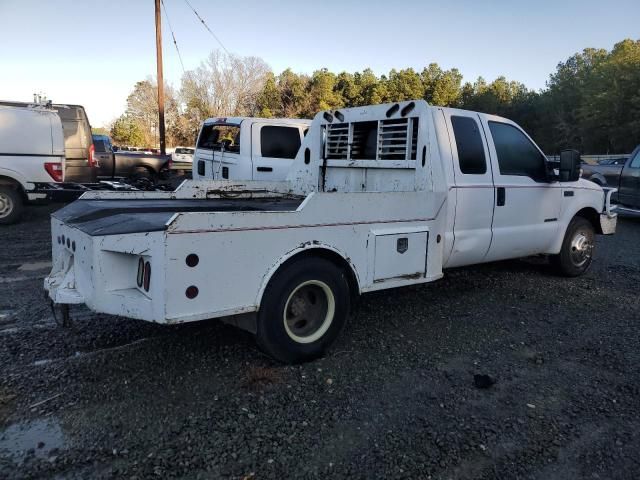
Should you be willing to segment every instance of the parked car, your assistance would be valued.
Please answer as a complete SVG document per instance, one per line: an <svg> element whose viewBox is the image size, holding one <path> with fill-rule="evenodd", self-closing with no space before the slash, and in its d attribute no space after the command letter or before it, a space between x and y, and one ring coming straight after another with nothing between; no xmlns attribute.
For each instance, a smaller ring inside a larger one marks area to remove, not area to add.
<svg viewBox="0 0 640 480"><path fill-rule="evenodd" d="M626 163L627 157L621 157L619 158L613 158L600 160L596 163L601 166L612 165L623 165Z"/></svg>
<svg viewBox="0 0 640 480"><path fill-rule="evenodd" d="M186 163L193 164L193 157L195 152L195 148L181 147L176 147L171 155L173 163Z"/></svg>
<svg viewBox="0 0 640 480"><path fill-rule="evenodd" d="M636 210L640 210L640 145L638 145L629 157L623 161L594 165L582 164L583 177L603 187L615 188L618 190L613 197L618 203L628 208Z"/></svg>
<svg viewBox="0 0 640 480"><path fill-rule="evenodd" d="M20 218L25 204L44 199L45 195L34 191L39 183L60 182L64 180L65 145L61 120L56 111L42 106L33 107L0 105L0 224L16 223Z"/></svg>
<svg viewBox="0 0 640 480"><path fill-rule="evenodd" d="M137 193L133 202L129 193L88 194L52 215L53 269L44 283L50 297L57 304L85 304L93 311L167 324L221 318L255 333L259 347L281 362L300 362L322 356L342 331L354 301L361 293L429 282L442 278L448 268L540 254L548 255L561 275L578 276L589 270L595 249L595 234L614 234L617 216L610 210L609 197L599 186L579 178L580 158L576 151L562 152L557 176L538 147L516 123L500 117L468 111L430 106L422 100L321 112L314 119L285 181L186 181L174 192ZM216 149L223 141L206 130L197 145Z"/></svg>
<svg viewBox="0 0 640 480"><path fill-rule="evenodd" d="M97 164L94 157L94 151L89 120L83 107L79 105L49 103L49 107L56 110L61 119L64 137L65 151L65 182L92 183L96 181L97 169ZM0 101L0 105L26 107L34 105L26 102Z"/></svg>
<svg viewBox="0 0 640 480"><path fill-rule="evenodd" d="M146 178L152 181L156 181L169 166L170 156L168 155L163 156L159 154L145 154L141 152L120 151L114 152L113 146L109 137L105 135L93 135L93 141L99 165L98 176L101 179L110 179L116 177L134 179Z"/></svg>
<svg viewBox="0 0 640 480"><path fill-rule="evenodd" d="M194 180L207 179L254 180L282 180L286 177L290 167L300 147L303 138L311 122L303 119L266 119L247 117L230 117L226 118L211 118L204 121L198 136L194 158L192 174Z"/></svg>

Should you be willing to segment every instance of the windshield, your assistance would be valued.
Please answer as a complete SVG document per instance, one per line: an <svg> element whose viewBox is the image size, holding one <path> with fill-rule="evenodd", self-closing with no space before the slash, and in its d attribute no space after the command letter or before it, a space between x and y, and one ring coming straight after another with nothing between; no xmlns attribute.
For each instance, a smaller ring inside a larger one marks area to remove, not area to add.
<svg viewBox="0 0 640 480"><path fill-rule="evenodd" d="M185 148L176 148L175 153L178 154L192 154L195 152L191 149Z"/></svg>
<svg viewBox="0 0 640 480"><path fill-rule="evenodd" d="M105 143L102 139L94 139L93 142L96 154L97 153L106 153L107 149Z"/></svg>
<svg viewBox="0 0 640 480"><path fill-rule="evenodd" d="M224 150L234 153L240 153L240 147L239 143L240 133L240 127L236 126L219 124L211 124L209 125L204 125L202 129L197 147L204 149L212 149L219 150L224 146Z"/></svg>

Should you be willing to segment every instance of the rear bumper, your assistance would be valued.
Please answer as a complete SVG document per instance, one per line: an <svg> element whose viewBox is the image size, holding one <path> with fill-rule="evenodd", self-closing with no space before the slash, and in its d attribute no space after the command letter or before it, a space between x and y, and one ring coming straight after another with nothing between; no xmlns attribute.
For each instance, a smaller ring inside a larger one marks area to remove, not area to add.
<svg viewBox="0 0 640 480"><path fill-rule="evenodd" d="M191 161L172 161L170 169L173 170L192 170L193 166L193 162Z"/></svg>
<svg viewBox="0 0 640 480"><path fill-rule="evenodd" d="M164 244L162 240L164 232L123 235L92 236L64 222L52 217L52 253L53 265L50 273L44 280L43 287L54 304L84 304L90 309L96 312L155 322L166 323L164 319ZM141 259L154 267L150 268L149 289L139 283L138 268Z"/></svg>

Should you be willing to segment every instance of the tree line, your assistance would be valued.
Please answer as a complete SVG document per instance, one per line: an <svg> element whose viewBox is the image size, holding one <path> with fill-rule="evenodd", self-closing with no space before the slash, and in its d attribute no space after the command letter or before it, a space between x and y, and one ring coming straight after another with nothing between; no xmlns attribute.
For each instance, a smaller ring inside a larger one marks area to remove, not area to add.
<svg viewBox="0 0 640 480"><path fill-rule="evenodd" d="M455 68L444 70L435 62L419 71L410 68L392 71L379 76L369 69L353 73L347 72L335 73L323 68L309 75L296 73L289 69L275 75L261 58L230 55L215 51L197 68L184 74L178 89L165 85L165 114L168 145L193 145L201 122L208 117L225 116L295 117L308 118L323 110L424 98L433 105L461 108L499 115L512 119L522 126L549 155L566 148L575 148L586 154L605 153L629 153L640 141L640 41L627 39L616 44L611 51L588 48L558 64L555 72L551 73L545 89L536 92L521 83L501 76L490 82L480 77L473 82L464 82L461 73ZM152 78L137 83L128 98L126 112L112 124L110 131L115 143L139 146L157 144L157 108L156 85Z"/></svg>

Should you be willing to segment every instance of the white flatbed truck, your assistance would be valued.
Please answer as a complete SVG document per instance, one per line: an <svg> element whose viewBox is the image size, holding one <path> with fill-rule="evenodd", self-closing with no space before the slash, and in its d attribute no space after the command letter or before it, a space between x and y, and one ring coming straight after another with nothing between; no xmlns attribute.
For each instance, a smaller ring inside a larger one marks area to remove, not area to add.
<svg viewBox="0 0 640 480"><path fill-rule="evenodd" d="M261 348L283 363L305 361L323 355L344 326L354 301L361 293L435 281L448 268L540 254L549 255L561 273L572 277L584 273L592 262L595 234L613 234L617 217L610 205L610 195L593 183L579 179L579 155L574 151L563 152L559 170L554 170L542 152L520 127L506 119L481 113L430 106L422 100L323 112L315 116L285 182L237 181L186 182L174 192L91 192L52 215L53 268L44 285L55 304L85 304L94 311L166 324L221 318L254 332Z"/></svg>

